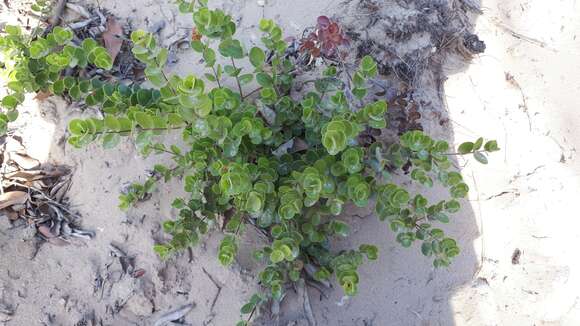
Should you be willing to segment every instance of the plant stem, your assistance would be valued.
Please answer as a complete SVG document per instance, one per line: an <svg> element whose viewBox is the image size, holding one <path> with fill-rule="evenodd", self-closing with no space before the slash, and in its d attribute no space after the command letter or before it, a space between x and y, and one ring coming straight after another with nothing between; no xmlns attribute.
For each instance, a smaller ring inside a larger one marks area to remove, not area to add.
<svg viewBox="0 0 580 326"><path fill-rule="evenodd" d="M182 129L187 127L187 125L185 126L178 127L158 128L142 128L139 130L144 131L162 131L175 130ZM131 129L129 130L109 131L95 132L94 134L96 135L109 134L130 133L134 130Z"/></svg>
<svg viewBox="0 0 580 326"><path fill-rule="evenodd" d="M244 100L254 94L260 91L264 87L260 87L254 90L242 97L242 100Z"/></svg>
<svg viewBox="0 0 580 326"><path fill-rule="evenodd" d="M235 77L241 98L243 99L244 97L242 88L238 74L237 73ZM234 57L230 57L232 65L237 72L237 66L236 68L235 62L233 58Z"/></svg>
<svg viewBox="0 0 580 326"><path fill-rule="evenodd" d="M167 153L180 158L182 158L185 156L182 154L177 154L162 147L157 147L157 145L163 145L161 144L157 144L155 145L154 145L153 149L159 151Z"/></svg>
<svg viewBox="0 0 580 326"><path fill-rule="evenodd" d="M240 214L240 221L236 229L235 234L237 237L239 230L240 232L240 228L242 224L243 222L244 224L244 220L243 215Z"/></svg>
<svg viewBox="0 0 580 326"><path fill-rule="evenodd" d="M459 156L471 154L478 153L487 153L487 151L483 150L478 150L476 151L475 151L467 153L460 153L456 152L450 153L442 153L442 155L446 155L451 156L459 155Z"/></svg>
<svg viewBox="0 0 580 326"><path fill-rule="evenodd" d="M222 87L220 81L220 80L214 66L211 66L213 72L216 79L216 81L218 85L219 89L220 88Z"/></svg>
<svg viewBox="0 0 580 326"><path fill-rule="evenodd" d="M167 84L171 90L174 96L177 96L177 92L171 86L168 76L166 74L157 59L156 57L155 60L155 64L158 66L161 73Z"/></svg>
<svg viewBox="0 0 580 326"><path fill-rule="evenodd" d="M257 306L254 306L253 310L251 312L249 317L248 318L247 322L249 323L251 320L257 308Z"/></svg>

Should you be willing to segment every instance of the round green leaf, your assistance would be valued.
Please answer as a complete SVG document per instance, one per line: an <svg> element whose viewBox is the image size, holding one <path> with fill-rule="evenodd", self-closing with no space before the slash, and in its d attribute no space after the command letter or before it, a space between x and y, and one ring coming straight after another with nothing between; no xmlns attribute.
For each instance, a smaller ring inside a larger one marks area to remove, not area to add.
<svg viewBox="0 0 580 326"><path fill-rule="evenodd" d="M261 195L257 192L253 191L251 191L248 195L246 202L246 210L251 213L256 213L261 211L263 206L263 203Z"/></svg>
<svg viewBox="0 0 580 326"><path fill-rule="evenodd" d="M134 116L135 120L139 125L141 128L146 129L150 129L154 127L154 122L152 118L149 114L142 112L136 112Z"/></svg>
<svg viewBox="0 0 580 326"><path fill-rule="evenodd" d="M458 148L458 152L461 154L466 154L471 153L474 149L474 143L472 142L464 142L466 143L462 143Z"/></svg>
<svg viewBox="0 0 580 326"><path fill-rule="evenodd" d="M284 260L285 259L285 255L283 251L279 250L273 250L271 254L270 255L270 259L272 263L278 263Z"/></svg>
<svg viewBox="0 0 580 326"><path fill-rule="evenodd" d="M257 68L261 68L264 63L266 59L266 58L265 54L263 50L257 47L253 47L250 51L249 56L250 54L250 61L253 66Z"/></svg>
<svg viewBox="0 0 580 326"><path fill-rule="evenodd" d="M2 100L2 106L8 109L14 109L19 105L19 101L17 97L13 95L6 95Z"/></svg>
<svg viewBox="0 0 580 326"><path fill-rule="evenodd" d="M498 151L499 149L497 142L498 141L492 140L487 142L486 143L484 146L485 151L491 152Z"/></svg>
<svg viewBox="0 0 580 326"><path fill-rule="evenodd" d="M473 154L475 159L482 164L488 164L488 159L484 153L480 152L474 152L474 154Z"/></svg>

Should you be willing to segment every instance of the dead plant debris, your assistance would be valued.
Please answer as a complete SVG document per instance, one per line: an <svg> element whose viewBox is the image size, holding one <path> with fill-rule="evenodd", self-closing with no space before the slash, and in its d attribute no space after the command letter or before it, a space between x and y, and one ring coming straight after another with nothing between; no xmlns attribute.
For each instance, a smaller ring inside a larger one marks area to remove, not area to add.
<svg viewBox="0 0 580 326"><path fill-rule="evenodd" d="M64 246L69 244L71 238L90 239L95 236L93 232L83 230L78 226L79 216L71 210L66 200L66 195L71 185L70 169L62 166L43 165L37 160L29 156L19 138L15 136L5 136L0 139L0 159L2 163L0 170L1 191L0 196L0 212L7 216L13 223L20 220L29 225L35 225L37 232L37 236L53 245Z"/></svg>
<svg viewBox="0 0 580 326"><path fill-rule="evenodd" d="M110 55L113 62L114 62L122 47L123 43L123 28L121 24L116 20L114 16L109 16L107 20L105 32L102 35L105 47Z"/></svg>

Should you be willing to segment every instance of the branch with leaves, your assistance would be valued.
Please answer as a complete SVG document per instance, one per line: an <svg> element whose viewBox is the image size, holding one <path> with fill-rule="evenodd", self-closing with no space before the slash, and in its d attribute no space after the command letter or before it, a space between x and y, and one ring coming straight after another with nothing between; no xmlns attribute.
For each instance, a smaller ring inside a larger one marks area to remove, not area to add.
<svg viewBox="0 0 580 326"><path fill-rule="evenodd" d="M204 79L193 75L167 75L164 71L168 50L160 47L151 33L136 30L131 36L133 54L146 65L145 73L154 89L64 76L63 69L93 65L110 70L112 62L104 49L88 38L78 46L72 43L72 31L57 27L44 38L37 37L27 47L26 38L17 27L7 26L5 35L0 38L0 50L11 55L3 70L10 76L9 88L12 92L1 101L5 110L0 116L0 129L6 130L6 122L16 119L15 111L26 93L42 90L69 97L101 109L105 117L72 120L69 124L69 145L83 147L99 141L107 148L113 148L124 138L133 138L142 155L168 153L176 163L174 167L155 166L156 176L148 178L144 184L134 184L121 197L120 208L125 209L152 193L158 180L181 175L187 196L172 201L177 216L163 224L163 229L173 237L169 242L156 245L154 249L163 259L194 244L215 225L222 224L225 235L218 248L218 259L226 267L235 261L241 236L248 224L258 228L270 242L255 251L254 257L267 265L258 275L265 292L254 295L240 312L251 316L238 325L248 325L258 306L272 300L282 300L287 284L303 278L312 278L325 282L334 276L347 295L356 295L359 282L358 268L366 261L379 259L378 248L369 243L350 250L338 251L330 246L330 239L349 237L349 218L342 213L349 202L361 208L373 205L378 218L388 224L401 246L410 247L418 241L421 252L432 259L435 267L447 267L460 252L456 241L446 235L439 225L449 223L470 190L459 172L453 170L449 156L471 154L480 162L487 163L487 154L498 150L496 141L463 143L456 153L450 153L448 142L433 139L421 131L409 131L390 144L374 137L371 142L360 142L360 135L386 128L387 101L369 101L368 80L377 76L377 63L369 56L364 57L352 72L329 65L306 93L295 94L296 63L288 53L281 28L269 19L259 23L263 46L247 49L235 37L236 26L231 16L220 10L207 8L207 1L179 1L180 11L193 14L196 36L190 45L202 58L208 71ZM394 183L391 174L410 170L410 180L430 189L436 182L448 188L449 198L435 203ZM187 148L163 144L164 134L180 131ZM334 31L336 23L321 19L318 24ZM235 63L243 60L249 61L249 69ZM255 91L243 92L247 84ZM226 87L228 78L235 88Z"/></svg>

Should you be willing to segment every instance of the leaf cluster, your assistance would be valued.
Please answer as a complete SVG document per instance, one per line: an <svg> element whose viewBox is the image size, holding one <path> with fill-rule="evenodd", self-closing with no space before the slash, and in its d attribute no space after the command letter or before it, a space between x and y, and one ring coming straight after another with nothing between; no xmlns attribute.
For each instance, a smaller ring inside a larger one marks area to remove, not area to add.
<svg viewBox="0 0 580 326"><path fill-rule="evenodd" d="M73 42L73 32L69 29L58 26L44 37L27 35L17 26L7 25L4 30L6 35L0 36L0 52L3 69L2 73L6 80L6 84L9 94L2 98L1 103L3 110L0 114L0 134L4 134L7 130L7 123L17 120L18 114L17 108L24 100L26 93L47 92L60 95L66 90L73 99L80 100L82 94L88 92L94 84L87 80L81 82L72 77L65 77L63 73L65 69L82 68L92 65L104 69L111 69L113 64L111 58L105 49L97 44L94 39L85 39L79 46Z"/></svg>
<svg viewBox="0 0 580 326"><path fill-rule="evenodd" d="M319 16L317 19L317 24L315 29L306 37L300 41L300 51L309 53L314 58L321 57L328 57L326 58L334 57L338 54L338 50L340 46L349 44L349 40L338 23L325 16Z"/></svg>

